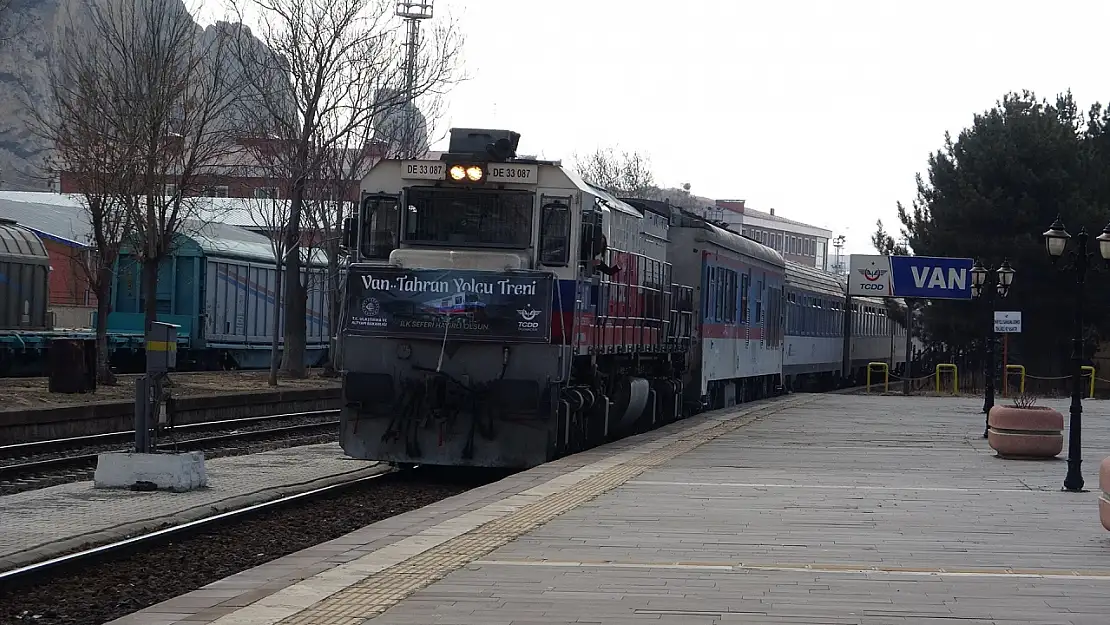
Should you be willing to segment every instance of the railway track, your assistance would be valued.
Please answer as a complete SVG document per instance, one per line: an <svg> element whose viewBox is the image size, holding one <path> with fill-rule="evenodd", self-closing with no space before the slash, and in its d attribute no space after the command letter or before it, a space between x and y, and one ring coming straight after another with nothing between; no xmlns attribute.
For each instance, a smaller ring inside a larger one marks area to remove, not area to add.
<svg viewBox="0 0 1110 625"><path fill-rule="evenodd" d="M323 410L178 425L166 434L157 446L159 450L174 451L204 450L214 457L229 455L260 444L283 446L323 441L316 439L337 437L339 410ZM95 468L98 453L129 450L128 442L134 439L134 431L111 433L0 446L0 495L87 478Z"/></svg>
<svg viewBox="0 0 1110 625"><path fill-rule="evenodd" d="M382 519L413 510L504 477L507 471L460 471L456 468L417 467L403 470L389 469L382 473L216 515L207 518L72 552L49 560L0 573L0 625L21 625L29 622L68 625L104 623L274 559L338 537Z"/></svg>

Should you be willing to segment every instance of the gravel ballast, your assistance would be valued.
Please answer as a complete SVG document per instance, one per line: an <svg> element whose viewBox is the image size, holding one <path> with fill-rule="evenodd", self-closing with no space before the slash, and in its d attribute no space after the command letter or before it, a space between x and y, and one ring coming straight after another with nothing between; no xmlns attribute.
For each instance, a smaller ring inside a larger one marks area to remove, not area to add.
<svg viewBox="0 0 1110 625"><path fill-rule="evenodd" d="M364 485L222 525L115 561L96 562L12 589L0 589L0 625L25 625L32 623L55 625L98 625L142 609L283 556L341 536L382 519L413 510L501 478L505 473L476 472L457 470L427 470L419 468L374 479Z"/></svg>

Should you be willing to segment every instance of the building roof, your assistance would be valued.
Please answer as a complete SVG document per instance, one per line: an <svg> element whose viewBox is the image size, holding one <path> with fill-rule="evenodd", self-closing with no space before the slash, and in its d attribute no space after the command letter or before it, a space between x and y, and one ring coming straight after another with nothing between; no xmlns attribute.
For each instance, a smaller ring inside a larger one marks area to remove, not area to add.
<svg viewBox="0 0 1110 625"><path fill-rule="evenodd" d="M0 217L14 220L24 227L30 229L40 236L74 247L87 247L91 237L91 225L86 214L75 201L71 202L58 194L30 192L25 193L4 191L0 193Z"/></svg>
<svg viewBox="0 0 1110 625"><path fill-rule="evenodd" d="M745 216L776 222L789 225L798 226L829 232L831 237L831 231L825 228L786 218L748 207L745 207L744 212Z"/></svg>
<svg viewBox="0 0 1110 625"><path fill-rule="evenodd" d="M247 229L266 226L261 211L265 201L236 198L195 198L202 203L197 208L198 219L185 219L183 234L194 241L206 254L229 256L257 262L275 263L275 259L269 238ZM15 220L22 226L43 237L54 239L73 246L88 247L92 237L92 228L79 195L41 192L20 192L0 191L0 217ZM313 250L312 265L325 262L323 250ZM307 259L307 250L301 252Z"/></svg>
<svg viewBox="0 0 1110 625"><path fill-rule="evenodd" d="M236 226L218 222L189 220L184 229L187 237L196 243L206 255L229 257L255 262L274 263L275 257L271 240L267 237ZM312 251L312 266L320 266L326 265L326 257L322 250L316 249ZM302 249L302 260L307 259L306 251Z"/></svg>
<svg viewBox="0 0 1110 625"><path fill-rule="evenodd" d="M65 194L45 192L28 192L0 191L0 217L5 217L7 212L32 215L44 210L53 214L54 218L48 223L52 234L67 236L61 232L66 231L77 237L92 232L84 209L84 200L80 194ZM223 224L252 229L266 227L269 219L288 210L289 200L277 199L190 197L189 201L195 204L195 215L202 221L217 221ZM73 238L77 243L84 244L87 239ZM23 220L13 215L12 219Z"/></svg>

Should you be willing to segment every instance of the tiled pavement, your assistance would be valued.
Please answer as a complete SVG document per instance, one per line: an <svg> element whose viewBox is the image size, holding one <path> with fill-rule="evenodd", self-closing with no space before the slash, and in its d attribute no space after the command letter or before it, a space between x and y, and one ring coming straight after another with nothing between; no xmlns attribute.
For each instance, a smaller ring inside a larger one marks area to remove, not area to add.
<svg viewBox="0 0 1110 625"><path fill-rule="evenodd" d="M209 488L185 493L155 492L135 492L124 490L94 489L91 481L77 482L0 497L0 572L45 559L90 542L104 542L167 523L179 523L211 515L216 511L240 508L291 493L307 491L331 483L382 471L384 467L372 462L356 460L346 457L336 443L288 448L253 454L206 460Z"/></svg>
<svg viewBox="0 0 1110 625"><path fill-rule="evenodd" d="M916 623L1110 624L1110 536L1098 522L1097 464L1110 453L1110 403L1085 401L1085 473L1090 493L1060 493L1066 463L997 460L982 441L981 401L962 399L800 395L731 422L726 415L696 420L560 461L387 521L217 583L116 623L214 622L223 625L269 625L275 623L515 625L566 623L794 623L798 625ZM1066 401L1049 403L1066 413Z"/></svg>

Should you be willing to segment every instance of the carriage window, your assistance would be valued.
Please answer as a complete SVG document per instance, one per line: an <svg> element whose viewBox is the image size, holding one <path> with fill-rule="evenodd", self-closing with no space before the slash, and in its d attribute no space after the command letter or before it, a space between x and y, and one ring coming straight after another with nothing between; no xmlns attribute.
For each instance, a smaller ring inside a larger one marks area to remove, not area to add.
<svg viewBox="0 0 1110 625"><path fill-rule="evenodd" d="M740 281L739 285L740 291L740 322L746 324L750 322L749 303L749 290L751 283L751 276L749 272L745 272L740 275Z"/></svg>
<svg viewBox="0 0 1110 625"><path fill-rule="evenodd" d="M717 288L718 292L717 299L716 319L722 322L727 321L727 308L729 271L722 268L716 268L717 280Z"/></svg>
<svg viewBox="0 0 1110 625"><path fill-rule="evenodd" d="M737 305L737 275L735 271L730 270L726 270L727 282L724 317L723 321L730 324L735 323L736 319Z"/></svg>
<svg viewBox="0 0 1110 625"><path fill-rule="evenodd" d="M557 197L541 196L540 261L545 266L566 266L569 260L570 222L570 197Z"/></svg>
<svg viewBox="0 0 1110 625"><path fill-rule="evenodd" d="M362 202L360 222L362 231L360 244L362 256L368 259L388 259L391 252L396 248L399 229L399 205L397 197L382 195L366 196Z"/></svg>
<svg viewBox="0 0 1110 625"><path fill-rule="evenodd" d="M763 297L762 297L764 285L763 280L759 280L757 284L755 310L755 316L754 320L756 324L761 324L763 321Z"/></svg>

